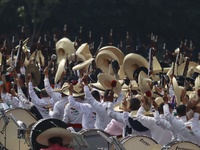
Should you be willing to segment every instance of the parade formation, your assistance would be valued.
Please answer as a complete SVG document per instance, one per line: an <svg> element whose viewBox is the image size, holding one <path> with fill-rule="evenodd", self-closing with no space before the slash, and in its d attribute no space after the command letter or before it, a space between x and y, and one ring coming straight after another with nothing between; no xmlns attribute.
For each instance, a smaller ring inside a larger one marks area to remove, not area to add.
<svg viewBox="0 0 200 150"><path fill-rule="evenodd" d="M51 51L46 35L38 37L37 42L34 46L29 45L29 37L22 37L17 45L14 36L12 38L12 45L7 45L6 37L1 48L0 57L0 67L1 71L0 78L1 82L0 89L1 94L0 113L0 150L98 150L200 150L200 63L192 60L194 46L192 42L184 41L171 53L166 50L166 45L163 46L163 60L159 60L157 56L158 49L157 44L158 36L151 35L150 44L147 51L148 57L141 55L138 51L132 52L127 41L126 54L120 45L116 46L112 44L112 29L110 35L110 42L106 44L101 40L97 50L94 49L94 43L90 41L82 43L80 35L73 41L67 37L65 24L64 31L64 35L59 39L54 35L52 50Z"/></svg>

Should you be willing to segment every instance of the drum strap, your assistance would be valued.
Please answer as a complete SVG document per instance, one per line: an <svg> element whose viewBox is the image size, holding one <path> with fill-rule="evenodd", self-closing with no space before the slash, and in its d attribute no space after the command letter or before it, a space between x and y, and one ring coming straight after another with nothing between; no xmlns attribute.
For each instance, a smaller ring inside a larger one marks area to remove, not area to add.
<svg viewBox="0 0 200 150"><path fill-rule="evenodd" d="M130 126L131 124L132 129L133 129L140 132L148 131L149 129L144 126L137 120L133 120L133 118L129 117L128 119Z"/></svg>

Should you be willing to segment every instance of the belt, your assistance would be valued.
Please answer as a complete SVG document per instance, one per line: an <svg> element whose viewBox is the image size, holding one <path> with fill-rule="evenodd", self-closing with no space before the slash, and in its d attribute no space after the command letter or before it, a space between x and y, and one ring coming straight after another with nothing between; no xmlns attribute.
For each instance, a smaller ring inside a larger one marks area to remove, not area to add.
<svg viewBox="0 0 200 150"><path fill-rule="evenodd" d="M66 124L70 127L76 128L80 128L81 129L82 128L82 124Z"/></svg>

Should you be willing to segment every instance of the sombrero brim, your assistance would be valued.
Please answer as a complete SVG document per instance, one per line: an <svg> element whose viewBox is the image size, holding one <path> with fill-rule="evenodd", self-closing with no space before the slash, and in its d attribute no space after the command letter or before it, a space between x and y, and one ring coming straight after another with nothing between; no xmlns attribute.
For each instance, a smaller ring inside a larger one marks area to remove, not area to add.
<svg viewBox="0 0 200 150"><path fill-rule="evenodd" d="M46 130L39 135L36 140L39 144L43 145L48 146L48 139L54 137L58 137L62 138L62 141L64 145L66 145L70 143L73 139L73 135L67 130L63 128L55 127L53 128L51 128Z"/></svg>
<svg viewBox="0 0 200 150"><path fill-rule="evenodd" d="M60 81L60 78L65 68L66 59L62 59L59 64L58 67L55 77L55 78L54 82L57 83L58 81L59 79Z"/></svg>
<svg viewBox="0 0 200 150"><path fill-rule="evenodd" d="M26 69L25 76L27 77L29 73L32 73L32 82L34 86L35 86L39 85L41 77L40 74L39 67L37 67L37 66L33 64L29 64Z"/></svg>
<svg viewBox="0 0 200 150"><path fill-rule="evenodd" d="M79 64L78 64L72 68L74 71L77 70L79 70L89 65L94 59L95 58L92 58L88 59L88 60L83 62ZM87 68L86 69L87 71Z"/></svg>
<svg viewBox="0 0 200 150"><path fill-rule="evenodd" d="M131 116L132 118L136 118L137 117L137 113L138 111L136 109L135 111L131 111ZM149 111L144 111L143 115L144 114L146 116L151 116L152 117L153 116L153 112Z"/></svg>
<svg viewBox="0 0 200 150"><path fill-rule="evenodd" d="M186 63L185 62L181 64L178 68L178 75L183 75L184 70ZM193 67L194 68L196 68L198 65L196 62L190 61L188 66L188 70Z"/></svg>
<svg viewBox="0 0 200 150"><path fill-rule="evenodd" d="M77 49L76 54L82 54L86 59L87 60L91 58L92 58L92 56L90 52L88 43L84 43Z"/></svg>
<svg viewBox="0 0 200 150"><path fill-rule="evenodd" d="M148 68L148 63L146 59L140 55L139 54L131 53L127 55L126 55L123 62L123 66L122 64L124 71L125 75L131 80L133 79L133 74L135 70L139 67L144 67Z"/></svg>
<svg viewBox="0 0 200 150"><path fill-rule="evenodd" d="M115 77L108 74L101 73L103 74L99 74L98 77L99 82L106 90L109 89L113 89L114 93L117 93L115 94L119 95L121 91L121 85L117 79ZM112 81L116 81L116 83L117 83L115 87L112 87L111 84Z"/></svg>
<svg viewBox="0 0 200 150"><path fill-rule="evenodd" d="M178 86L178 85L177 81L175 77L173 77L173 80L172 80L174 92L176 98L176 102L179 106L181 102L180 98L183 88L184 87Z"/></svg>

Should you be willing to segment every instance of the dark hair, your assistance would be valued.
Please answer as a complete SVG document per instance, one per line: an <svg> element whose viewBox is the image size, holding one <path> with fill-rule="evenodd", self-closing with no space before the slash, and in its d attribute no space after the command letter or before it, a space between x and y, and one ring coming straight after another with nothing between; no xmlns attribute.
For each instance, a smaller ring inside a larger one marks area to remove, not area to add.
<svg viewBox="0 0 200 150"><path fill-rule="evenodd" d="M25 75L21 74L20 74L19 78L23 81L24 84L25 82Z"/></svg>
<svg viewBox="0 0 200 150"><path fill-rule="evenodd" d="M49 96L45 89L42 89L40 92L40 93L42 96L43 97L49 97Z"/></svg>
<svg viewBox="0 0 200 150"><path fill-rule="evenodd" d="M91 95L97 100L101 99L100 98L100 93L96 90L95 90L91 92Z"/></svg>
<svg viewBox="0 0 200 150"><path fill-rule="evenodd" d="M108 97L109 92L113 91L109 89L107 90L105 90L104 95L105 98Z"/></svg>
<svg viewBox="0 0 200 150"><path fill-rule="evenodd" d="M48 141L50 144L60 144L58 145L63 146L62 142L62 138L60 137L51 137L53 138L49 138Z"/></svg>
<svg viewBox="0 0 200 150"><path fill-rule="evenodd" d="M177 114L180 118L181 117L186 115L186 106L184 105L180 105L176 107Z"/></svg>
<svg viewBox="0 0 200 150"><path fill-rule="evenodd" d="M132 111L137 110L140 108L140 104L141 104L140 100L136 98L132 98L130 101L130 105L129 109Z"/></svg>

